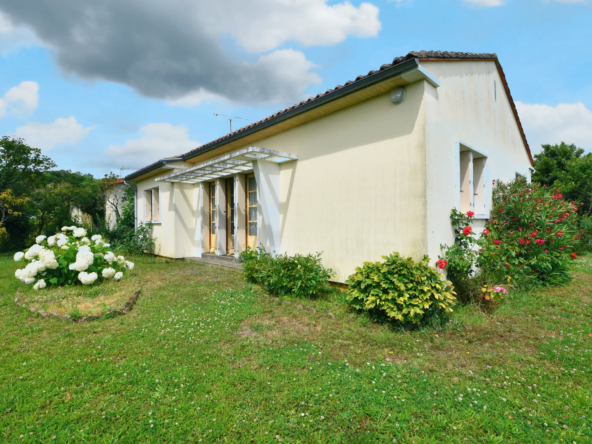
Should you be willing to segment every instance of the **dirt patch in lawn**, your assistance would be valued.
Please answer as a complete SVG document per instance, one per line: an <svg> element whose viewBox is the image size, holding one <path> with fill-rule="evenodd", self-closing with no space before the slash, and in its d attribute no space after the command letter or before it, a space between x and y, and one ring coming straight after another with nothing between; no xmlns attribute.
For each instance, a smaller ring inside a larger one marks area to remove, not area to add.
<svg viewBox="0 0 592 444"><path fill-rule="evenodd" d="M74 318L80 318L90 315L102 315L114 310L121 310L140 286L140 278L132 273L121 281L114 281L104 282L96 286L77 286L47 288L37 291L32 290L19 292L15 296L21 306L26 304L27 308L48 313L54 313L60 316L70 316Z"/></svg>

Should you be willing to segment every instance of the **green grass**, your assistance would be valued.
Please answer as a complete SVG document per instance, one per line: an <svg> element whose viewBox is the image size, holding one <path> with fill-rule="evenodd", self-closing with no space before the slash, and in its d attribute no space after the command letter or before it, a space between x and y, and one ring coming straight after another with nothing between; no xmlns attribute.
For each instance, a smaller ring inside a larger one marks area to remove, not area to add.
<svg viewBox="0 0 592 444"><path fill-rule="evenodd" d="M81 324L37 317L14 305L14 294L27 291L14 277L15 263L6 255L0 261L0 443L25 442L172 443L189 442L339 442L346 443L405 442L425 443L592 442L590 419L592 412L592 261L586 257L577 262L574 281L567 287L523 294L515 292L494 315L484 315L471 306L458 309L448 325L438 330L402 331L375 324L345 307L339 290L322 299L307 301L271 297L245 284L240 273L189 263L136 258L136 268L127 279L141 282L142 293L133 311L126 316Z"/></svg>

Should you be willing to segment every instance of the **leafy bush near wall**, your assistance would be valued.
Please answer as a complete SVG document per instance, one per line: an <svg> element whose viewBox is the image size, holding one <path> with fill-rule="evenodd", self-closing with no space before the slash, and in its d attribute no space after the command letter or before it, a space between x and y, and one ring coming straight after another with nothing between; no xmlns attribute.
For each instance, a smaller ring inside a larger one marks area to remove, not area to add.
<svg viewBox="0 0 592 444"><path fill-rule="evenodd" d="M257 250L248 249L239 255L243 266L245 277L249 282L261 285L272 295L293 295L297 297L311 297L329 290L328 280L332 274L332 270L326 268L322 265L320 253L305 255L290 256L285 253L274 257L261 247Z"/></svg>
<svg viewBox="0 0 592 444"><path fill-rule="evenodd" d="M356 309L366 311L373 316L404 324L423 324L434 318L450 313L455 302L455 294L450 281L444 280L443 276L434 268L429 266L429 257L424 256L422 260L416 263L410 258L403 258L398 253L394 253L389 256L384 256L385 262L365 262L363 266L357 268L355 273L348 278L348 301Z"/></svg>

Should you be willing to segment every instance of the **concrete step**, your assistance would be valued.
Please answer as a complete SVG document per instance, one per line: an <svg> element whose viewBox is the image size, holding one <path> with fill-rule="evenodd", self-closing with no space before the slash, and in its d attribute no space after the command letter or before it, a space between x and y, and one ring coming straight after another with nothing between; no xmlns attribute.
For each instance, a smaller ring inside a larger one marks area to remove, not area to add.
<svg viewBox="0 0 592 444"><path fill-rule="evenodd" d="M218 256L212 253L204 253L203 255L202 253L202 258L206 258L212 260L219 260L233 263L237 263L237 261L234 256L235 255L230 255Z"/></svg>
<svg viewBox="0 0 592 444"><path fill-rule="evenodd" d="M235 262L233 256L232 261L225 259L219 259L220 257L213 255L204 255L200 258L196 257L189 257L185 258L185 260L211 266L241 271L243 270L242 264Z"/></svg>

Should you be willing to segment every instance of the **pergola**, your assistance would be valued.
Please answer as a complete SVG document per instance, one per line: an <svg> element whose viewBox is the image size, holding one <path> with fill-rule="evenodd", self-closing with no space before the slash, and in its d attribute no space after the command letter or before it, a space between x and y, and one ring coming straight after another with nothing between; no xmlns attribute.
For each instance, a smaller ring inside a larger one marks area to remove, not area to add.
<svg viewBox="0 0 592 444"><path fill-rule="evenodd" d="M281 163L298 159L297 155L277 151L259 147L252 146L241 150L217 157L191 167L154 179L158 181L190 183L196 183L215 180L214 179L225 177L235 174L245 173L253 170L253 162L260 160L277 163Z"/></svg>

